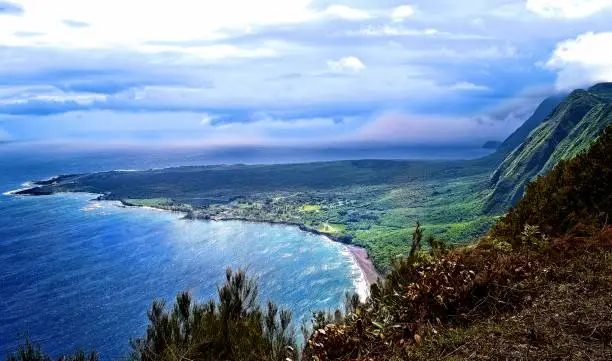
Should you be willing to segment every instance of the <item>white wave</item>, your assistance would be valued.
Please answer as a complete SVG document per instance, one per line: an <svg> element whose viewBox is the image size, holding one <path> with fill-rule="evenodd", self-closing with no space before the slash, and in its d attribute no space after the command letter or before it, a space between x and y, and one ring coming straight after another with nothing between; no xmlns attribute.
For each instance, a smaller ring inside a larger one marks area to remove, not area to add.
<svg viewBox="0 0 612 361"><path fill-rule="evenodd" d="M353 282L356 289L356 293L358 294L361 301L365 302L370 295L370 288L368 283L364 272L359 265L358 261L352 254L347 246L344 246L345 251L343 253L351 258L352 262L351 269L353 277Z"/></svg>
<svg viewBox="0 0 612 361"><path fill-rule="evenodd" d="M352 262L351 263L351 271L353 282L355 289L356 293L358 294L361 301L365 302L370 295L370 288L368 283L364 272L359 265L358 261L350 250L348 246L342 244L334 241L328 237L321 235L320 237L332 245L336 245L341 247L341 251L342 256L349 258Z"/></svg>
<svg viewBox="0 0 612 361"><path fill-rule="evenodd" d="M32 188L31 186L29 187L25 187L13 190L8 191L3 193L3 195L8 196L14 195L19 192L27 190Z"/></svg>
<svg viewBox="0 0 612 361"><path fill-rule="evenodd" d="M84 207L80 209L83 211L88 212L93 211L97 209L102 208L102 204L98 203L100 202L96 202L91 204Z"/></svg>
<svg viewBox="0 0 612 361"><path fill-rule="evenodd" d="M168 212L168 211L163 209L147 206L141 206L137 208L139 208L145 210L159 212Z"/></svg>

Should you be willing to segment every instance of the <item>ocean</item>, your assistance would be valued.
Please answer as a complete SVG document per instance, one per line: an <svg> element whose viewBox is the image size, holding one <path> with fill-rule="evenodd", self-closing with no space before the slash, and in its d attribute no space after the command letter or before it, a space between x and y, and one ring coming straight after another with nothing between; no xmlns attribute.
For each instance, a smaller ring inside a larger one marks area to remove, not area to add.
<svg viewBox="0 0 612 361"><path fill-rule="evenodd" d="M271 299L293 311L296 328L316 310L332 310L342 305L346 292L365 291L363 275L344 246L321 237L305 233L294 227L236 222L212 222L183 220L180 214L140 208L125 208L114 202L92 201L92 194L64 194L41 197L0 196L0 356L14 349L26 336L52 355L67 353L79 348L97 350L103 360L121 359L129 353L129 340L143 334L147 324L147 311L154 299L164 299L171 303L178 291L189 290L201 301L216 296L216 287L223 279L226 267L244 267L260 281L261 301ZM184 165L220 163L274 163L274 155L260 156L242 153L221 157L217 154L206 154L156 151L120 152L72 152L60 149L51 150L21 149L6 151L0 147L0 194L19 188L29 181L61 174L119 169L145 169ZM281 161L332 160L329 155L318 154L308 158L299 152L299 157L285 158Z"/></svg>

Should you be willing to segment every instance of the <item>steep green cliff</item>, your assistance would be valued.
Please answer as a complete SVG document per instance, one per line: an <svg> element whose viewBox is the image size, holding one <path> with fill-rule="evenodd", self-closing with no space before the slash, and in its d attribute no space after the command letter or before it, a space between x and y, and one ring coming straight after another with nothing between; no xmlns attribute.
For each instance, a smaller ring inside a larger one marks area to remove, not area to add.
<svg viewBox="0 0 612 361"><path fill-rule="evenodd" d="M497 155L506 156L509 154L526 140L530 133L544 121L564 99L564 96L554 96L545 99L536 109L531 117L528 119L497 148Z"/></svg>
<svg viewBox="0 0 612 361"><path fill-rule="evenodd" d="M502 212L521 198L526 185L537 176L545 173L554 167L560 160L571 158L589 147L603 128L612 123L612 83L601 83L587 90L575 90L538 126L529 135L525 141L508 154L495 171L491 178L492 193L484 209L491 213L497 213Z"/></svg>

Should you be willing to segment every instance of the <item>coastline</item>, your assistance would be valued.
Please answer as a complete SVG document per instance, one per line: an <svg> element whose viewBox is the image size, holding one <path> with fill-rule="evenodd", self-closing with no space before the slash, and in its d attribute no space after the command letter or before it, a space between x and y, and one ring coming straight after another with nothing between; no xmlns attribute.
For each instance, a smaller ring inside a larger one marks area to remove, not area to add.
<svg viewBox="0 0 612 361"><path fill-rule="evenodd" d="M218 221L237 221L249 223L264 223L272 225L294 227L303 232L320 236L331 242L338 243L344 246L360 273L360 279L354 282L358 294L363 302L368 297L370 292L370 286L375 283L381 275L375 267L368 254L365 248L342 241L341 239L315 229L310 228L305 225L295 222L287 222L281 221L277 222L269 220L257 220L241 218L210 218L190 217L188 212L168 209L161 207L135 205L123 200L118 200L120 206L127 207L133 207L156 211L166 211L183 214L182 219L191 220ZM31 182L28 188L23 188L3 193L8 196L28 195L33 196L48 195L45 193L37 193L35 190L41 187L38 182ZM90 201L118 201L116 200L103 199L103 195L90 193L97 197ZM58 177L55 177L41 182L55 181Z"/></svg>
<svg viewBox="0 0 612 361"><path fill-rule="evenodd" d="M365 248L353 245L348 245L346 246L363 274L366 283L368 288L368 294L369 292L369 288L372 284L376 283L381 276L376 269L369 256Z"/></svg>
<svg viewBox="0 0 612 361"><path fill-rule="evenodd" d="M359 279L354 281L356 292L359 296L361 301L365 302L370 295L370 288L381 276L371 260L365 248L344 242L333 236L308 227L302 224L282 221L276 222L268 220L255 220L236 217L234 218L212 218L190 217L188 212L166 209L162 207L135 205L120 199L119 201L122 207L131 207L155 211L164 211L183 214L182 219L188 220L220 222L229 221L235 221L247 223L251 223L268 224L274 226L278 226L295 227L300 231L322 237L324 240L342 245L346 249L348 256L352 258L354 264L359 271L360 275ZM109 201L101 199L95 201Z"/></svg>

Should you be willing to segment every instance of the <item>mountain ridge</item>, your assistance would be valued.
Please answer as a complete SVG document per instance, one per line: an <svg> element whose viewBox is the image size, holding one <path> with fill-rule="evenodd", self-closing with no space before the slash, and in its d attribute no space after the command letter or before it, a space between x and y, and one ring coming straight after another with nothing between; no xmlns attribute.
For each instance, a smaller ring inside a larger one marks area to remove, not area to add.
<svg viewBox="0 0 612 361"><path fill-rule="evenodd" d="M612 123L612 83L601 83L587 89L578 89L573 91L547 116L532 130L522 143L505 156L491 176L490 185L492 193L485 206L485 212L490 213L501 213L509 206L517 202L521 197L527 184L539 175L544 174L553 168L560 160L570 158L587 149L604 127ZM538 107L540 111L537 118L535 113L526 123L530 122L524 129L531 127L546 108ZM510 145L518 139L515 131L504 143ZM500 148L500 154L508 150Z"/></svg>

